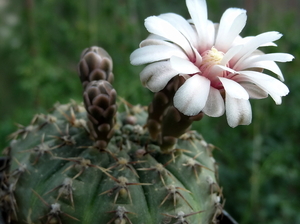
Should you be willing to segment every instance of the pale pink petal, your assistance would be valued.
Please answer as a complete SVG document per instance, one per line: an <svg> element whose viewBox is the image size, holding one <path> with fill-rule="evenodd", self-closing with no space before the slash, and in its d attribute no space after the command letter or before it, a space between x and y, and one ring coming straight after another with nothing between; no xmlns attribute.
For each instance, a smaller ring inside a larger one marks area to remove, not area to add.
<svg viewBox="0 0 300 224"><path fill-rule="evenodd" d="M252 114L251 105L249 101L250 100L239 99L231 97L230 95L226 93L225 105L227 121L230 127L235 127L239 125L248 125L251 123L252 119Z"/></svg>
<svg viewBox="0 0 300 224"><path fill-rule="evenodd" d="M219 90L212 87L210 87L210 90L206 104L202 111L207 115L213 117L219 117L223 115L225 111L224 100L221 95Z"/></svg>
<svg viewBox="0 0 300 224"><path fill-rule="evenodd" d="M164 45L150 45L152 46L147 46L140 48L136 49L130 56L130 60L132 65L138 65L145 64L168 59L173 56L176 56L184 58L188 60L188 59L185 53L178 48Z"/></svg>
<svg viewBox="0 0 300 224"><path fill-rule="evenodd" d="M234 8L228 8L224 13L221 18L217 36L216 39L215 47L219 50L226 52L228 49L232 44L232 43L242 30L244 28L247 19L246 12L244 9Z"/></svg>
<svg viewBox="0 0 300 224"><path fill-rule="evenodd" d="M284 84L280 81L268 75L259 72L251 71L239 71L240 75L239 75L235 77L236 81L241 82L239 81L246 82L252 82L265 91L272 97L276 104L281 104L282 100L281 98L282 96L286 96L289 92L289 90L285 84Z"/></svg>
<svg viewBox="0 0 300 224"><path fill-rule="evenodd" d="M248 93L250 98L255 99L262 99L268 97L268 93L256 85L252 83L240 83L240 84Z"/></svg>
<svg viewBox="0 0 300 224"><path fill-rule="evenodd" d="M151 33L161 36L176 44L182 48L186 53L189 57L195 56L194 55L189 42L186 37L167 21L163 19L156 16L151 16L145 19L145 26L147 30Z"/></svg>
<svg viewBox="0 0 300 224"><path fill-rule="evenodd" d="M212 86L216 87L215 85L217 82L220 86L221 85L219 80L218 77L222 77L225 70L224 71L225 65L224 68L218 65L213 65L208 71L207 69L205 73L202 73L202 75L211 80Z"/></svg>
<svg viewBox="0 0 300 224"><path fill-rule="evenodd" d="M220 82L219 77L223 77L224 72L226 71L230 73L235 74L236 72L228 67L220 65L213 65L209 70L209 71L204 74L203 74L206 78L210 79L212 83L217 84L215 83L220 83L219 85L221 85L220 87L222 87L221 83Z"/></svg>
<svg viewBox="0 0 300 224"><path fill-rule="evenodd" d="M207 17L208 19L207 12L207 5L205 0L186 0L186 4L189 12L198 34L199 40L198 40L201 45L200 45L198 50L201 52L207 47Z"/></svg>
<svg viewBox="0 0 300 224"><path fill-rule="evenodd" d="M210 81L204 77L199 75L195 75L190 78L186 80L184 84L178 89L174 97L174 105L179 111L188 116L192 116L196 115L204 108L209 94L210 88Z"/></svg>
<svg viewBox="0 0 300 224"><path fill-rule="evenodd" d="M193 64L193 63L188 60L186 60L176 56L172 56L170 59L170 63L172 68L177 71L181 74L191 74L200 73L200 71L198 67Z"/></svg>
<svg viewBox="0 0 300 224"><path fill-rule="evenodd" d="M239 84L235 81L225 78L219 77L220 82L221 81L226 92L226 94L230 95L232 98L248 100L249 99L249 95L245 89Z"/></svg>
<svg viewBox="0 0 300 224"><path fill-rule="evenodd" d="M202 62L202 58L200 54L196 48L192 47L195 57L196 58L192 58L189 60L193 59L193 63L197 66L200 66Z"/></svg>
<svg viewBox="0 0 300 224"><path fill-rule="evenodd" d="M228 67L221 65L215 65L215 67L218 67L224 71L226 71L230 73L234 73L232 74L238 73L236 71Z"/></svg>
<svg viewBox="0 0 300 224"><path fill-rule="evenodd" d="M144 68L140 74L140 78L142 83L153 92L157 92L163 89L167 84L174 76L178 75L178 72L172 68L169 61L161 61L163 62L158 62L150 64Z"/></svg>

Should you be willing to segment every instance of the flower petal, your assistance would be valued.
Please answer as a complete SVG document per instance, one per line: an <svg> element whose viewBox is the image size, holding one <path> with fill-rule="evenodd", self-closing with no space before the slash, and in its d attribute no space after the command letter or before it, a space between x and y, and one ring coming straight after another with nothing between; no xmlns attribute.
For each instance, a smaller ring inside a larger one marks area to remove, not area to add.
<svg viewBox="0 0 300 224"><path fill-rule="evenodd" d="M244 60L243 63L247 64L248 63L253 63L261 61L269 61L284 62L288 62L293 60L294 58L294 56L290 54L286 53L269 53L271 54L256 55L252 57L250 57Z"/></svg>
<svg viewBox="0 0 300 224"><path fill-rule="evenodd" d="M167 84L174 76L178 75L178 71L172 69L171 65L169 61L161 61L163 62L158 62L150 64L144 68L140 74L140 78L142 83L153 92L157 92L163 89Z"/></svg>
<svg viewBox="0 0 300 224"><path fill-rule="evenodd" d="M247 37L236 36L238 37L234 40L233 45L241 45L246 44L252 39L256 37L254 36L245 36ZM278 45L273 42L268 42L263 44L262 44L258 47L263 47L272 46L276 47Z"/></svg>
<svg viewBox="0 0 300 224"><path fill-rule="evenodd" d="M190 78L186 80L184 84L179 88L175 94L174 99L174 105L179 111L188 116L193 116L198 114L205 107L208 97L210 89L210 81L206 78L202 76L198 75L195 75Z"/></svg>
<svg viewBox="0 0 300 224"><path fill-rule="evenodd" d="M255 99L262 99L268 97L268 93L266 92L256 85L252 83L240 83L240 84L248 93L250 98Z"/></svg>
<svg viewBox="0 0 300 224"><path fill-rule="evenodd" d="M244 60L236 69L238 70L242 70L250 68L264 68L269 70L273 72L278 75L279 79L284 82L284 78L282 74L280 69L274 61L279 62L288 62L293 60L294 56L290 54L284 53L270 53L272 54L268 54L258 55L252 56Z"/></svg>
<svg viewBox="0 0 300 224"><path fill-rule="evenodd" d="M220 65L221 65L225 66L243 47L242 45L237 45L232 47L224 54L224 55L220 63Z"/></svg>
<svg viewBox="0 0 300 224"><path fill-rule="evenodd" d="M247 66L247 69L257 68L266 69L276 74L281 81L284 81L284 78L282 73L279 67L275 62L271 61L260 61L262 62L258 62L251 64L250 64ZM246 68L242 68L244 69L240 69L242 70L246 69Z"/></svg>
<svg viewBox="0 0 300 224"><path fill-rule="evenodd" d="M281 104L282 101L281 96L285 96L289 93L289 89L288 88L285 84L278 80L268 75L259 72L251 71L240 71L238 76L235 77L235 80L239 82L241 81L244 82L252 82L265 91L272 97L276 104Z"/></svg>
<svg viewBox="0 0 300 224"><path fill-rule="evenodd" d="M213 117L219 117L223 115L225 111L225 108L224 101L221 95L219 90L212 87L210 87L210 90L206 104L202 111L207 115Z"/></svg>
<svg viewBox="0 0 300 224"><path fill-rule="evenodd" d="M210 49L214 46L216 33L216 26L212 21L208 20L207 21L207 38L206 36L207 42L207 48ZM198 43L197 47L199 45Z"/></svg>
<svg viewBox="0 0 300 224"><path fill-rule="evenodd" d="M172 56L176 56L188 59L184 52L174 45L174 47L163 45L150 45L152 46L147 46L140 48L136 49L130 56L130 58L131 64L135 65L139 65L168 59Z"/></svg>
<svg viewBox="0 0 300 224"><path fill-rule="evenodd" d="M171 24L167 21L159 17L155 16L151 16L145 19L145 26L147 30L151 33L161 36L176 44L182 48L189 56L189 57L193 57L194 55L189 42L185 36Z"/></svg>
<svg viewBox="0 0 300 224"><path fill-rule="evenodd" d="M216 38L215 47L219 50L226 52L231 45L235 38L237 37L244 27L246 23L247 18L246 14L246 10L237 8L228 8L224 13L221 18L217 36Z"/></svg>
<svg viewBox="0 0 300 224"><path fill-rule="evenodd" d="M207 47L207 17L208 19L207 12L207 5L205 0L186 0L186 4L189 12L191 16L192 20L195 25L199 38L198 42L202 44L201 45L198 50L201 52Z"/></svg>
<svg viewBox="0 0 300 224"><path fill-rule="evenodd" d="M235 81L226 78L220 77L219 78L220 82L221 81L226 92L226 94L230 95L232 98L248 100L249 99L249 95L245 89L239 84Z"/></svg>
<svg viewBox="0 0 300 224"><path fill-rule="evenodd" d="M140 43L139 47L143 47L153 45L161 45L174 46L172 47L176 46L177 48L177 46L171 43L166 41L166 39L161 37L154 34L150 34L147 38Z"/></svg>
<svg viewBox="0 0 300 224"><path fill-rule="evenodd" d="M198 67L193 64L193 63L188 60L186 60L176 56L172 56L170 59L171 67L175 70L179 72L177 73L186 74L192 74L199 73L200 71Z"/></svg>
<svg viewBox="0 0 300 224"><path fill-rule="evenodd" d="M251 105L249 101L250 100L239 99L231 97L228 93L226 93L225 104L227 121L230 127L235 127L239 125L248 125L251 123L252 119L252 114Z"/></svg>
<svg viewBox="0 0 300 224"><path fill-rule="evenodd" d="M189 51L189 57L190 59L195 65L200 66L201 62L202 62L202 58L197 49L199 48L198 34L197 34L196 30L192 27L190 23L182 17L174 13L165 13L167 14L162 14L157 17L164 19L168 22L181 33L183 34L183 35L188 41L192 50L193 54ZM208 30L208 32L210 32L214 39L214 30Z"/></svg>
<svg viewBox="0 0 300 224"><path fill-rule="evenodd" d="M198 43L198 36L196 32L193 28L188 21L181 16L177 14L173 13L167 13L157 16L168 22L181 33L183 34L183 36L187 38L191 44L191 45L196 47Z"/></svg>
<svg viewBox="0 0 300 224"><path fill-rule="evenodd" d="M231 61L234 65L233 69L236 69L242 61L244 60L251 54L259 47L264 44L280 39L283 36L279 32L273 31L269 32L266 32L258 35L252 38L246 43L244 45L243 49L240 50L235 57Z"/></svg>

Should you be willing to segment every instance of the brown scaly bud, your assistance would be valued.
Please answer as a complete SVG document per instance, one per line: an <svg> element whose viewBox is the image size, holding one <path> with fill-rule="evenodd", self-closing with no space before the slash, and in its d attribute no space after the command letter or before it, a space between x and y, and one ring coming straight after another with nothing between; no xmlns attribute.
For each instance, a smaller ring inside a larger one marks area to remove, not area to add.
<svg viewBox="0 0 300 224"><path fill-rule="evenodd" d="M92 136L96 141L96 145L100 150L105 149L109 141L113 134L113 129L115 121L115 116L117 111L116 98L117 94L115 90L109 82L104 80L98 81L92 81L87 85L83 94L84 102L88 115L89 120L91 125L91 132Z"/></svg>
<svg viewBox="0 0 300 224"><path fill-rule="evenodd" d="M153 139L157 141L161 133L161 124L165 113L167 109L172 103L175 92L184 81L181 76L177 76L171 80L164 89L160 91L155 94L153 100L149 106L148 109L149 116L148 117L147 123L147 127L151 136L152 140Z"/></svg>
<svg viewBox="0 0 300 224"><path fill-rule="evenodd" d="M176 92L180 86L184 83L185 79L181 76L177 76L171 79L164 89L160 91L155 94L153 100L147 109L149 114L147 122L147 127L152 139L157 140L160 144L161 150L165 152L170 152L173 150L173 146L177 143L177 139L189 129L193 121L199 120L203 117L203 113L200 113L194 116L187 116L178 111L173 105L173 98Z"/></svg>
<svg viewBox="0 0 300 224"><path fill-rule="evenodd" d="M79 76L81 81L84 88L86 88L89 82L99 80L105 80L111 83L113 82L114 77L112 72L113 66L112 58L110 56L104 49L99 47L93 46L94 47L87 48L83 51L81 55L81 59L79 63L78 70Z"/></svg>
<svg viewBox="0 0 300 224"><path fill-rule="evenodd" d="M172 150L172 148L176 143L178 138L182 135L187 132L191 125L193 121L199 120L202 119L202 118L204 114L201 112L198 114L194 116L187 116L178 111L174 106L170 106L167 111L163 119L161 126L161 130L162 140L161 149L166 152Z"/></svg>

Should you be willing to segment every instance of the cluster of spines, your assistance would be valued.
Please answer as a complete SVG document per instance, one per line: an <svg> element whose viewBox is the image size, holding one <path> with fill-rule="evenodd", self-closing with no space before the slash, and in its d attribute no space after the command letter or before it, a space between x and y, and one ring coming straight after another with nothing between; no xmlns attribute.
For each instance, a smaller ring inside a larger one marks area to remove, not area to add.
<svg viewBox="0 0 300 224"><path fill-rule="evenodd" d="M50 159L58 159L55 157L56 151L66 146L70 146L72 147L76 145L76 141L69 133L69 127L80 128L84 128L85 125L82 118L77 119L75 113L80 113L84 110L81 105L75 105L73 101L70 105L57 106L55 109L64 115L66 122L62 125L60 124L62 120L58 120L56 116L40 114L34 116L29 126L16 125L20 128L8 137L13 138L10 146L4 150L6 161L1 172L1 182L0 197L1 207L7 223L18 220L18 208L19 210L18 202L15 197L15 192L17 189L17 183L25 174L30 175L32 171L29 171L29 167L35 167L39 162L39 160L47 154L50 156ZM77 221L77 219L61 211L60 206L57 202L50 204L48 203L32 189L32 193L36 194L47 207L49 207L49 210L45 216L41 216L41 219L45 218L47 219L46 223L50 223L55 220L60 224L60 216L63 215L71 218ZM65 178L62 184L52 191L57 190L59 193L56 199L56 202L63 195L67 195L73 204L72 187L72 179ZM29 138L33 140L31 145L35 145L31 148L14 152L15 147L18 143L18 137L20 136L21 142ZM18 160L19 155L12 154L12 152L20 154L29 153L29 156L23 156L29 159L28 163L23 163ZM46 129L50 133L54 133L48 129L53 129L57 135L49 136L42 132ZM15 165L13 170L9 170L9 162L14 163ZM70 109L70 114L67 114L66 107ZM65 130L61 130L60 126L64 126ZM39 134L35 137L38 132Z"/></svg>

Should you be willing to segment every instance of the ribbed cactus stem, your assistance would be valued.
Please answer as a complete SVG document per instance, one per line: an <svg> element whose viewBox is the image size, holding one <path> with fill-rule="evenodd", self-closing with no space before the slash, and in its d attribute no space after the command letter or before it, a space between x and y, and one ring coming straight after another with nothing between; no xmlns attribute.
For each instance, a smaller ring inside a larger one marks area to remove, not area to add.
<svg viewBox="0 0 300 224"><path fill-rule="evenodd" d="M181 84L181 78L172 80L165 89L160 92L149 107L150 114L148 119L147 108L139 105L132 105L123 100L126 111L117 113L116 98L117 94L110 82L112 64L107 53L99 48L92 47L84 51L79 67L81 80L84 87L83 95L84 105L73 102L64 105L56 104L51 114L36 114L28 126L18 125L18 130L11 135L12 140L10 146L5 149L6 157L0 159L0 209L7 224L42 224L72 224L76 223L87 224L101 223L106 224L116 224L201 223L205 224L218 223L217 219L222 212L222 191L217 182L217 167L209 146L197 132L187 131L192 121L201 118L201 114L194 117L187 117L177 111L172 104L174 92ZM158 128L151 130L151 120L157 122Z"/></svg>

